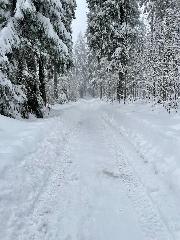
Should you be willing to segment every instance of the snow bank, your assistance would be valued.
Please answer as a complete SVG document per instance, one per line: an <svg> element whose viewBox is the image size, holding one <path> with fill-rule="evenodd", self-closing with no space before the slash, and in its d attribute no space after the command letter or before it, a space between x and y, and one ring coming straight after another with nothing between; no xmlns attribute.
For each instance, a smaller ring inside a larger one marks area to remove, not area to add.
<svg viewBox="0 0 180 240"><path fill-rule="evenodd" d="M126 105L120 105L115 103L109 111L110 113L112 123L117 125L121 132L129 139L136 150L140 155L143 162L148 167L152 174L157 175L161 180L167 184L169 188L175 192L180 197L180 113L170 115L162 108L160 106L151 108L153 107L149 104L138 103ZM153 186L150 187L154 190Z"/></svg>
<svg viewBox="0 0 180 240"><path fill-rule="evenodd" d="M0 115L0 173L4 172L11 164L11 167L16 165L19 164L24 157L32 152L38 147L38 143L43 139L44 134L47 134L48 127L47 120L26 121L24 120L17 120L5 117Z"/></svg>
<svg viewBox="0 0 180 240"><path fill-rule="evenodd" d="M53 106L50 112L46 108L45 119L39 119L21 120L13 119L0 115L0 174L7 168L11 165L11 167L21 163L24 157L35 151L38 147L38 146L46 135L48 135L54 125L57 120L55 118L60 116L63 110L72 107L75 103L69 103L65 105L58 105Z"/></svg>

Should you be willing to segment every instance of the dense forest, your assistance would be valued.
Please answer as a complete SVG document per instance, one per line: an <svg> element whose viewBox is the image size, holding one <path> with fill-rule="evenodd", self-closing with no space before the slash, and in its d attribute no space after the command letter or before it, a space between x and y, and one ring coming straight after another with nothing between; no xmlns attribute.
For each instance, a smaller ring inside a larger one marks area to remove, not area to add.
<svg viewBox="0 0 180 240"><path fill-rule="evenodd" d="M34 114L38 117L43 117L43 107L48 104L51 94L53 94L55 99L59 97L57 88L59 76L65 72L72 66L72 48L71 25L76 4L73 0L23 0L2 0L0 3L0 51L0 66L1 70L0 81L0 113L7 116L16 116L20 115L25 118L28 118L29 114Z"/></svg>
<svg viewBox="0 0 180 240"><path fill-rule="evenodd" d="M176 0L112 0L87 0L89 10L88 15L88 27L85 35L80 34L73 48L71 23L75 17L76 4L74 0L0 0L0 114L7 116L28 118L32 114L38 117L42 117L46 107L56 102L61 103L68 101L74 101L85 96L98 97L112 101L118 101L124 103L131 101L141 100L163 105L169 113L173 110L177 111L179 105L180 83L180 3Z"/></svg>

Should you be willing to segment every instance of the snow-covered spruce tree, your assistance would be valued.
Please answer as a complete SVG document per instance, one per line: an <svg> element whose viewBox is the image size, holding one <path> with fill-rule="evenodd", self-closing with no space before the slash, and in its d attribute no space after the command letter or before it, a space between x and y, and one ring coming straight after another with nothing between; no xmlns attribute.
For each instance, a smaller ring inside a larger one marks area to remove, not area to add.
<svg viewBox="0 0 180 240"><path fill-rule="evenodd" d="M60 75L59 76L60 81L57 85L58 92L60 93L59 95L58 102L61 103L68 100L72 101L91 95L95 96L94 93L95 93L94 84L94 76L96 75L95 62L97 62L96 58L91 56L88 47L86 39L86 37L80 33L77 40L74 45L73 52L73 67L70 68L70 71L64 73Z"/></svg>
<svg viewBox="0 0 180 240"><path fill-rule="evenodd" d="M145 47L146 45L146 29L142 21L141 23L137 29L138 30L138 34L136 36L136 40L134 41L132 47L131 45L130 57L128 61L126 78L126 94L128 98L130 101L134 101L140 99L144 99L144 101L147 97L147 84L145 76L146 55Z"/></svg>
<svg viewBox="0 0 180 240"><path fill-rule="evenodd" d="M127 96L127 86L126 84L127 68L134 42L136 38L137 33L136 28L139 23L139 12L138 3L136 0L126 1L121 1L117 0L113 1L107 1L87 1L89 6L90 12L88 16L88 42L91 49L93 49L97 56L98 60L101 66L101 60L103 60L103 66L107 65L107 69L114 75L113 79L116 79L115 83L117 92L117 98L119 101L122 99L126 100ZM110 80L109 82L111 85L112 83ZM109 76L113 76L110 73Z"/></svg>
<svg viewBox="0 0 180 240"><path fill-rule="evenodd" d="M71 51L72 49L70 24L74 15L74 11L75 5L74 1L58 1L48 0L44 1L30 0L14 0L11 7L6 9L11 9L11 17L4 26L1 32L5 30L11 23L11 28L9 32L16 33L16 39L12 33L11 36L4 34L5 39L4 42L8 43L2 48L4 53L3 59L6 59L7 65L9 67L9 62L12 63L11 71L7 69L6 74L11 83L15 82L16 86L20 84L25 87L26 103L22 113L19 108L19 112L25 117L30 113L36 114L37 117L42 117L41 107L46 104L47 100L46 96L47 92L46 86L47 78L46 73L56 67L57 71L62 71L62 69L69 67L71 59ZM7 106L9 101L6 101L3 105ZM8 114L1 111L2 114L6 115ZM6 68L1 64L3 70ZM13 116L13 111L11 115Z"/></svg>
<svg viewBox="0 0 180 240"><path fill-rule="evenodd" d="M49 0L45 1L34 1L35 11L35 15L32 20L35 19L34 24L37 37L38 35L39 46L37 46L38 51L37 57L39 65L39 87L42 99L43 99L45 105L47 100L46 93L46 79L45 73L47 69L53 73L54 83L54 96L57 100L58 96L57 88L58 80L58 74L62 73L71 65L72 59L72 51L71 28L71 22L74 16L75 2L73 1L58 1ZM50 66L46 66L50 64Z"/></svg>
<svg viewBox="0 0 180 240"><path fill-rule="evenodd" d="M99 85L99 79L101 78L99 75L97 58L92 50L88 48L87 40L86 36L81 33L80 33L74 45L73 53L74 65L71 72L72 76L75 80L77 84L76 85L78 92L77 96L79 95L80 98L87 97L96 97L100 94L98 93Z"/></svg>
<svg viewBox="0 0 180 240"><path fill-rule="evenodd" d="M71 27L72 19L74 18L75 14L75 8L76 6L75 1L65 0L63 0L59 1L52 1L53 5L54 6L49 8L53 10L50 12L48 11L47 13L52 21L53 26L58 36L61 40L64 45L64 50L66 50L64 55L60 54L57 53L52 55L51 61L50 59L52 65L53 62L54 89L54 97L57 101L58 99L58 82L60 78L72 65L72 32Z"/></svg>
<svg viewBox="0 0 180 240"><path fill-rule="evenodd" d="M149 35L149 41L147 41L147 55L149 56L147 60L147 80L150 84L149 88L155 102L158 103L162 103L169 112L170 112L172 108L177 109L177 103L179 92L179 67L178 56L180 51L178 46L180 42L179 27L179 15L180 7L178 2L173 0L161 1L155 1L151 0L145 2L146 10L149 15L150 30Z"/></svg>
<svg viewBox="0 0 180 240"><path fill-rule="evenodd" d="M85 37L80 33L76 42L74 46L74 70L76 81L78 82L79 88L79 93L81 98L82 98L88 94L89 78L88 59L88 50Z"/></svg>
<svg viewBox="0 0 180 240"><path fill-rule="evenodd" d="M20 40L17 29L18 25L17 20L15 16L17 14L17 10L16 6L17 2L16 0L11 1L7 0L1 0L0 3L0 114L8 116L12 116L14 117L20 115L24 111L24 107L26 102L25 90L21 83L22 82L17 82L14 76L16 75L16 71L17 61L15 64L13 57L13 49L17 50L17 49L20 44Z"/></svg>
<svg viewBox="0 0 180 240"><path fill-rule="evenodd" d="M145 8L148 13L148 17L150 26L150 30L147 35L146 49L147 47L146 53L147 57L146 58L146 73L147 81L149 85L148 89L150 94L150 98L152 97L154 101L157 101L158 97L158 87L159 79L158 81L159 75L158 70L156 70L160 67L160 63L159 61L161 57L159 55L159 50L157 49L163 49L162 46L164 41L163 37L164 38L162 29L162 25L164 13L164 10L165 6L163 1L157 1L151 0L153 1L143 1L145 4L146 8ZM156 47L156 44L158 44L158 47Z"/></svg>
<svg viewBox="0 0 180 240"><path fill-rule="evenodd" d="M88 87L88 91L91 97L96 97L100 96L100 93L99 93L101 81L100 82L101 77L99 75L99 70L98 66L99 66L97 58L94 52L88 46L88 80L89 84Z"/></svg>
<svg viewBox="0 0 180 240"><path fill-rule="evenodd" d="M105 49L107 49L105 38L106 38L107 34L108 33L104 32L105 28L109 25L105 26L104 24L108 21L104 19L104 14L102 6L102 1L95 0L93 1L87 0L89 10L88 17L88 22L87 37L88 45L90 49L91 52L92 50L92 56L96 56L98 64L97 69L97 76L94 78L93 83L97 82L96 87L99 87L98 91L100 95L100 98L102 98L103 90L103 80L101 77L103 76L102 71L101 60L104 56L106 54L103 54Z"/></svg>
<svg viewBox="0 0 180 240"><path fill-rule="evenodd" d="M139 11L138 2L135 0L126 1L122 1L118 2L118 8L116 11L115 19L117 19L117 25L114 26L114 40L113 44L115 47L113 55L112 54L111 65L112 71L118 74L117 87L117 98L119 102L122 98L125 104L128 96L128 76L130 81L134 77L130 75L130 71L129 67L133 68L133 64L132 60L134 56L134 50L136 46L136 42L138 34L139 20Z"/></svg>
<svg viewBox="0 0 180 240"><path fill-rule="evenodd" d="M61 103L65 101L63 96L66 96L66 100L68 99L67 94L67 88L70 84L66 84L66 80L69 81L69 78L67 79L69 75L67 71L72 67L72 33L71 26L72 20L75 15L75 9L76 5L75 1L65 0L58 1L53 1L54 4L51 13L48 12L51 16L53 26L58 36L62 41L64 45L66 51L64 55L57 53L51 55L48 59L48 74L47 72L48 78L47 86L48 90L48 96L47 96L51 103L57 102Z"/></svg>
<svg viewBox="0 0 180 240"><path fill-rule="evenodd" d="M92 52L91 56L96 56L97 60L97 67L96 76L94 76L93 81L94 86L98 87L99 97L102 98L105 93L105 88L106 84L104 80L108 81L107 76L104 76L107 74L107 70L111 56L113 52L110 45L113 38L113 36L111 32L111 20L112 22L111 16L108 11L109 9L111 12L111 8L107 8L107 5L108 1L89 1L91 0L87 1L89 9L88 18L88 25L87 36L88 44L89 48Z"/></svg>
<svg viewBox="0 0 180 240"><path fill-rule="evenodd" d="M159 81L159 98L168 111L169 112L173 109L177 109L179 90L179 83L180 75L179 68L180 64L179 60L180 52L179 46L180 42L180 8L177 1L172 0L168 2L168 6L166 9L163 21L163 31L162 33L164 42L162 47L161 43L161 52L159 52L161 65L163 71L161 74Z"/></svg>

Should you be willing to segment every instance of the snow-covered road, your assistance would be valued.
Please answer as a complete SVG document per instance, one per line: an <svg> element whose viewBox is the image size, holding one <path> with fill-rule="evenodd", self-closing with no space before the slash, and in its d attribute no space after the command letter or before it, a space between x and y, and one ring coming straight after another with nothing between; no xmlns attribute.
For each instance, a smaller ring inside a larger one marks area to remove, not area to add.
<svg viewBox="0 0 180 240"><path fill-rule="evenodd" d="M27 149L24 154L16 153L16 161L1 169L0 190L0 239L5 240L133 240L180 240L180 209L178 205L178 196L174 193L157 173L153 173L148 165L149 158L137 147L132 138L128 137L129 130L121 125L121 119L123 112L118 113L117 108L97 100L82 100L78 103L57 108L52 117L45 120L30 122L32 128L39 130L38 140L33 148L30 139L27 143ZM32 138L38 139L35 133ZM124 122L125 120L126 115L124 112ZM21 145L19 151L23 150ZM40 139L39 134L43 134Z"/></svg>

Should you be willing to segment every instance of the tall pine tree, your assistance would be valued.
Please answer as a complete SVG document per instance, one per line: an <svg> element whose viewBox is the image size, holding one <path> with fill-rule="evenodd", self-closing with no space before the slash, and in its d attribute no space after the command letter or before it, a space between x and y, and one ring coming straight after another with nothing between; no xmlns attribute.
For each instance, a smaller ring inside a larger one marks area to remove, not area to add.
<svg viewBox="0 0 180 240"><path fill-rule="evenodd" d="M131 51L137 35L137 30L139 23L139 12L138 3L136 0L130 1L121 1L117 0L113 1L107 1L88 1L88 5L90 10L88 17L88 42L91 49L93 49L97 56L99 63L101 69L101 63L107 70L111 72L110 76L114 75L113 79L115 80L114 85L116 85L117 97L118 100L124 99L125 103L127 96L127 69L129 61L131 57ZM112 85L111 79L108 83Z"/></svg>
<svg viewBox="0 0 180 240"><path fill-rule="evenodd" d="M62 0L57 1L51 0L42 1L32 0L14 0L11 2L4 1L1 5L1 9L2 9L0 18L1 28L0 36L2 44L0 48L1 53L0 60L0 64L2 71L0 85L0 94L5 95L5 98L1 100L0 109L1 114L15 116L15 112L19 112L24 117L28 117L29 113L33 113L38 117L42 117L42 107L47 104L47 87L46 89L48 72L54 72L54 76L68 68L71 64L72 60L72 48L71 25L72 20L74 17L75 3L74 1ZM22 101L17 103L17 99Z"/></svg>

